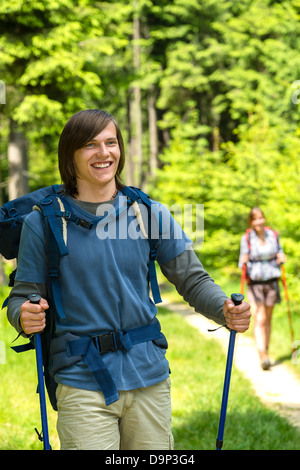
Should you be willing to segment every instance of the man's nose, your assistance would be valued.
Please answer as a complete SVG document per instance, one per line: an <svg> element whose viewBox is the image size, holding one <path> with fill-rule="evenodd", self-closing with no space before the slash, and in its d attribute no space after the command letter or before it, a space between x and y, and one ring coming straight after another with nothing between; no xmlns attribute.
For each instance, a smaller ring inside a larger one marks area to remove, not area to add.
<svg viewBox="0 0 300 470"><path fill-rule="evenodd" d="M101 157L105 157L109 155L109 152L107 146L103 143L104 144L100 144L99 147L98 152L97 152Z"/></svg>

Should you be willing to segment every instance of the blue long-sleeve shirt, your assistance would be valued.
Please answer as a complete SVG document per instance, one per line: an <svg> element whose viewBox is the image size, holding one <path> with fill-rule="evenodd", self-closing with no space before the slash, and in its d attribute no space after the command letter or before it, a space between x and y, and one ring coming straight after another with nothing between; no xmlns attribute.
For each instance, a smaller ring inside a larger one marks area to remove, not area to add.
<svg viewBox="0 0 300 470"><path fill-rule="evenodd" d="M68 225L67 234L67 243L69 254L61 259L60 272L60 280L65 312L68 319L56 323L56 333L60 335L66 332L87 336L94 336L102 331L130 328L147 324L156 316L157 308L149 297L148 278L149 243L140 235L135 239L130 237L119 240L113 237L105 237L105 233L100 226L89 231L81 227ZM221 324L224 322L223 303L227 297L204 270L193 251L189 249L190 241L168 212L160 206L166 218L170 236L160 239L157 259L164 273L176 286L185 299L197 310ZM11 323L20 331L20 307L26 299L29 288L33 292L38 291L43 297L47 297L45 285L47 278L47 264L42 216L35 210L25 221L20 248L15 286L12 290L8 307L8 316ZM105 354L103 358L118 390L126 390L151 385L164 379L169 373L169 365L165 355L165 350L158 347L151 341L136 345L128 352L117 351ZM80 388L97 390L98 386L84 362L80 362L60 371L55 378L57 382ZM73 210L77 215L86 219L95 219L95 205L91 203L80 203L68 198ZM134 227L135 217L127 214L126 224ZM98 239L101 232L103 239Z"/></svg>

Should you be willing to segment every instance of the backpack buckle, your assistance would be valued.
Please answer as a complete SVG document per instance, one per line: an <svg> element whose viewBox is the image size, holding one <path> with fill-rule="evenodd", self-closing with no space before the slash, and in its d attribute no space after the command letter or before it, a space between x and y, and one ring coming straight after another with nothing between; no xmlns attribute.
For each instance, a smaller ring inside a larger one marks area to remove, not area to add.
<svg viewBox="0 0 300 470"><path fill-rule="evenodd" d="M64 219L69 220L71 217L71 212L66 210L66 211L63 212L62 216Z"/></svg>
<svg viewBox="0 0 300 470"><path fill-rule="evenodd" d="M94 224L84 219L80 218L78 218L78 221L77 219L76 224L82 226L82 227L90 230L92 227L93 225Z"/></svg>
<svg viewBox="0 0 300 470"><path fill-rule="evenodd" d="M116 333L114 332L110 332L105 334L94 336L91 338L94 344L100 353L101 354L103 354L109 352L113 352L117 350L117 348L118 350Z"/></svg>
<svg viewBox="0 0 300 470"><path fill-rule="evenodd" d="M9 209L8 213L11 218L16 218L18 216L18 212L16 208L12 207L14 208Z"/></svg>
<svg viewBox="0 0 300 470"><path fill-rule="evenodd" d="M43 205L44 206L52 204L52 199L48 198L46 199L45 199L40 202L42 206Z"/></svg>

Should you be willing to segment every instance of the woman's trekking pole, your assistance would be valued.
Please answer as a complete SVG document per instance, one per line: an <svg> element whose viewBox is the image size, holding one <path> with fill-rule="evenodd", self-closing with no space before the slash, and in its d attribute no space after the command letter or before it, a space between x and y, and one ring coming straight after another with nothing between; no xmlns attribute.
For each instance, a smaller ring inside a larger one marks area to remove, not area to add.
<svg viewBox="0 0 300 470"><path fill-rule="evenodd" d="M227 406L229 390L233 357L235 343L236 331L234 330L230 330L230 335L226 367L224 383L222 401L220 417L219 424L218 434L216 442L216 450L221 450L223 443L223 439L225 424ZM231 298L235 305L240 305L245 297L241 294L232 294Z"/></svg>
<svg viewBox="0 0 300 470"><path fill-rule="evenodd" d="M36 353L37 372L38 378L38 390L40 403L40 407L42 430L42 436L38 433L40 441L42 439L44 450L52 450L49 442L48 425L47 419L46 400L45 392L44 379L43 361L42 352L41 337L39 333L36 333L34 336L35 349ZM41 296L37 294L32 294L27 297L31 303L38 304L41 298Z"/></svg>
<svg viewBox="0 0 300 470"><path fill-rule="evenodd" d="M246 278L247 270L247 265L248 264L244 263L242 269L241 281L240 292L243 296L244 294L244 287Z"/></svg>
<svg viewBox="0 0 300 470"><path fill-rule="evenodd" d="M296 349L295 350L294 343L294 334L293 330L292 323L291 315L289 298L286 279L285 273L285 269L283 264L281 264L282 281L284 289L286 302L287 304L287 310L289 323L291 339L292 347L292 353L294 353Z"/></svg>

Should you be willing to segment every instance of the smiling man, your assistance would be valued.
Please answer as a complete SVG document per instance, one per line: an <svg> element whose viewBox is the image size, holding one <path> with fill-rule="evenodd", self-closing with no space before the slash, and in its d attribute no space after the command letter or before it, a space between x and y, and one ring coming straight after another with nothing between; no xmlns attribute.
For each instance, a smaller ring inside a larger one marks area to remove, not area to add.
<svg viewBox="0 0 300 470"><path fill-rule="evenodd" d="M65 318L55 318L54 335L51 345L52 374L57 384L58 432L62 449L119 450L166 450L174 448L171 426L170 370L166 354L168 345L157 318L157 309L149 294L149 281L154 277L149 268L152 254L142 214L130 199L130 193L138 194L143 202L141 193L123 185L120 178L125 160L123 141L119 127L112 115L96 109L78 112L68 121L61 135L58 150L59 166L63 184L63 195L58 196L60 206L68 206L76 217L65 222L64 233L68 254L60 258L59 279ZM192 243L163 205L155 203L160 207L169 231L168 237L159 236L157 243L157 260L165 276L174 284L181 295L199 312L218 323L243 333L249 327L250 311L247 303L236 306L206 272L191 247ZM29 336L44 329L50 319L46 316L52 295L48 287L48 260L43 217L39 211L33 211L24 221L18 260L18 268L8 307L8 319L21 335ZM108 213L116 215L107 224L114 224L112 233L122 234L118 237L99 236L99 224L108 220L99 215L103 204ZM137 220L141 230L140 236L124 236L124 224L129 228ZM26 301L28 294L38 293L43 297L38 306ZM76 224L74 220L87 222Z"/></svg>
<svg viewBox="0 0 300 470"><path fill-rule="evenodd" d="M74 162L77 179L77 198L85 201L96 202L103 200L109 200L116 191L115 175L118 168L120 157L120 150L116 133L116 128L114 123L110 122L105 128L82 148L75 151L74 156Z"/></svg>
<svg viewBox="0 0 300 470"><path fill-rule="evenodd" d="M67 193L75 197L80 200L99 203L105 201L110 200L117 190L123 186L119 177L123 169L125 160L124 147L122 135L117 123L112 117L105 113L99 114L90 109L90 112L83 111L74 115L64 129L60 139L58 152L59 156L59 166L61 174Z"/></svg>

